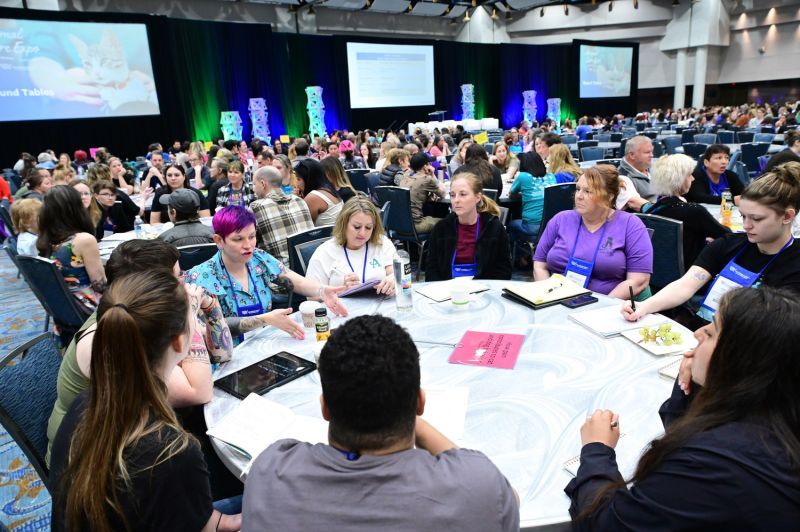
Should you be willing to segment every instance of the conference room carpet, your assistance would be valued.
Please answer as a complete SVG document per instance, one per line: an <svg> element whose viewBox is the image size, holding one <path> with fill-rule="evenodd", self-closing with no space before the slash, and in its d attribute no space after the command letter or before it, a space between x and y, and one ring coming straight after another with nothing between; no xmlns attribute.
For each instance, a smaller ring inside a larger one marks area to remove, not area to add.
<svg viewBox="0 0 800 532"><path fill-rule="evenodd" d="M4 428L0 425L0 523L10 530L16 532L42 531L50 529L51 500L49 494L41 480L25 456ZM22 279L17 279L17 270L4 252L0 258L0 338L0 356L4 355L27 340L43 332L45 312L33 294Z"/></svg>

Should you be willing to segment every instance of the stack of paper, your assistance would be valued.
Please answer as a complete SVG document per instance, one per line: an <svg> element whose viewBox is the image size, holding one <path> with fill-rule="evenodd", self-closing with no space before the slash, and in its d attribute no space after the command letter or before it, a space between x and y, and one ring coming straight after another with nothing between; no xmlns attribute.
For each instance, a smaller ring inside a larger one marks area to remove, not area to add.
<svg viewBox="0 0 800 532"><path fill-rule="evenodd" d="M554 274L548 279L531 283L525 282L511 283L503 288L503 296L536 309L543 308L580 295L592 293L587 289L583 288L560 274Z"/></svg>
<svg viewBox="0 0 800 532"><path fill-rule="evenodd" d="M620 311L620 306L616 305L569 314L569 318L599 335L605 337L609 337L617 335L626 330L637 329L661 324L670 320L664 316L659 314L650 314L635 322L627 321L622 315Z"/></svg>

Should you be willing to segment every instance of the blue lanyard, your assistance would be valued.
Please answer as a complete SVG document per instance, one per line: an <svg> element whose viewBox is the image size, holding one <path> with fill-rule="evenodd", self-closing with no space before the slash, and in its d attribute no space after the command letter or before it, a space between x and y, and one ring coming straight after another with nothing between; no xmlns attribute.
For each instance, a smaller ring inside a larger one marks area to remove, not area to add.
<svg viewBox="0 0 800 532"><path fill-rule="evenodd" d="M725 189L730 188L725 171L721 174L719 179L719 183L715 184L711 179L708 173L706 168L704 166L703 170L705 174L709 184L709 190L712 195L716 196L720 196Z"/></svg>
<svg viewBox="0 0 800 532"><path fill-rule="evenodd" d="M476 222L475 241L477 245L479 235L480 223L480 213ZM454 250L453 257L451 261L451 269L455 265L455 261L458 248L456 241L456 249ZM474 258L473 263L476 264L477 260L476 255ZM477 247L476 245L475 255L477 254Z"/></svg>
<svg viewBox="0 0 800 532"><path fill-rule="evenodd" d="M793 236L781 249L778 253L773 256L767 263L758 273L755 277L757 280L769 266L780 256L782 252L790 246L793 243L794 239ZM728 266L732 263L737 264L736 260L744 251L748 247L749 243L748 241L737 253L731 260L728 265Z"/></svg>
<svg viewBox="0 0 800 532"><path fill-rule="evenodd" d="M217 255L218 260L221 267L225 272L228 279L235 305L236 306L237 316L240 314L240 307L232 279L224 264L220 251ZM256 297L259 306L263 312L264 308L256 285L249 269L249 265L246 265L250 286Z"/></svg>
<svg viewBox="0 0 800 532"><path fill-rule="evenodd" d="M361 282L364 283L367 281L365 276L368 257L368 241L365 246L365 254L362 272L362 278ZM353 273L356 273L352 265L347 251L347 247L346 242L343 247L346 259L350 268Z"/></svg>
<svg viewBox="0 0 800 532"><path fill-rule="evenodd" d="M603 242L603 239L607 226L608 219L603 225L599 240L593 255L592 264L595 264L598 253L601 246ZM578 233L577 231L576 238L569 258L570 262L574 257L575 252L579 238L582 225L582 217L579 221Z"/></svg>

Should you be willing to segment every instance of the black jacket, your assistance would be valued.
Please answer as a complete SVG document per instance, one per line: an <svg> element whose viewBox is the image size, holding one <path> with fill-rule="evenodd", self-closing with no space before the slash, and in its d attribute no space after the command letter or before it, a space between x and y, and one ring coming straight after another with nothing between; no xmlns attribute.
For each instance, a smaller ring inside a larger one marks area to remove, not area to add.
<svg viewBox="0 0 800 532"><path fill-rule="evenodd" d="M113 233L119 233L128 232L133 230L136 216L139 215L140 208L125 192L118 192L114 205L107 209L101 209L102 215L95 228L95 235L98 240L102 239L104 235L106 221L110 222Z"/></svg>
<svg viewBox="0 0 800 532"><path fill-rule="evenodd" d="M393 164L385 165L380 174L380 186L398 186L399 182L403 175L403 169L399 165Z"/></svg>
<svg viewBox="0 0 800 532"><path fill-rule="evenodd" d="M496 216L483 212L480 216L481 226L476 247L477 266L475 279L501 279L506 280L511 278L512 268L508 236L505 228ZM452 278L451 266L456 247L457 235L457 216L451 212L447 217L440 221L435 225L428 242L428 252L425 271L425 281L447 280Z"/></svg>
<svg viewBox="0 0 800 532"><path fill-rule="evenodd" d="M703 166L700 162L693 172L694 180L689 190L684 196L688 202L697 203L714 204L721 205L721 196L715 196L711 194L708 177ZM725 174L732 197L738 196L742 194L744 187L739 178L734 172L726 169Z"/></svg>

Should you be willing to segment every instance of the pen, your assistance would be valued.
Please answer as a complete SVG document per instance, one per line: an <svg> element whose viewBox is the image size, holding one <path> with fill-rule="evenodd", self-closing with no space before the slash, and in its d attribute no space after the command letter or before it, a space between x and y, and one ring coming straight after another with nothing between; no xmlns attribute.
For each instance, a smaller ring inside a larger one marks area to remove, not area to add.
<svg viewBox="0 0 800 532"><path fill-rule="evenodd" d="M633 311L636 311L636 308L634 299L634 295L632 286L629 286L630 299L631 303L631 307Z"/></svg>

